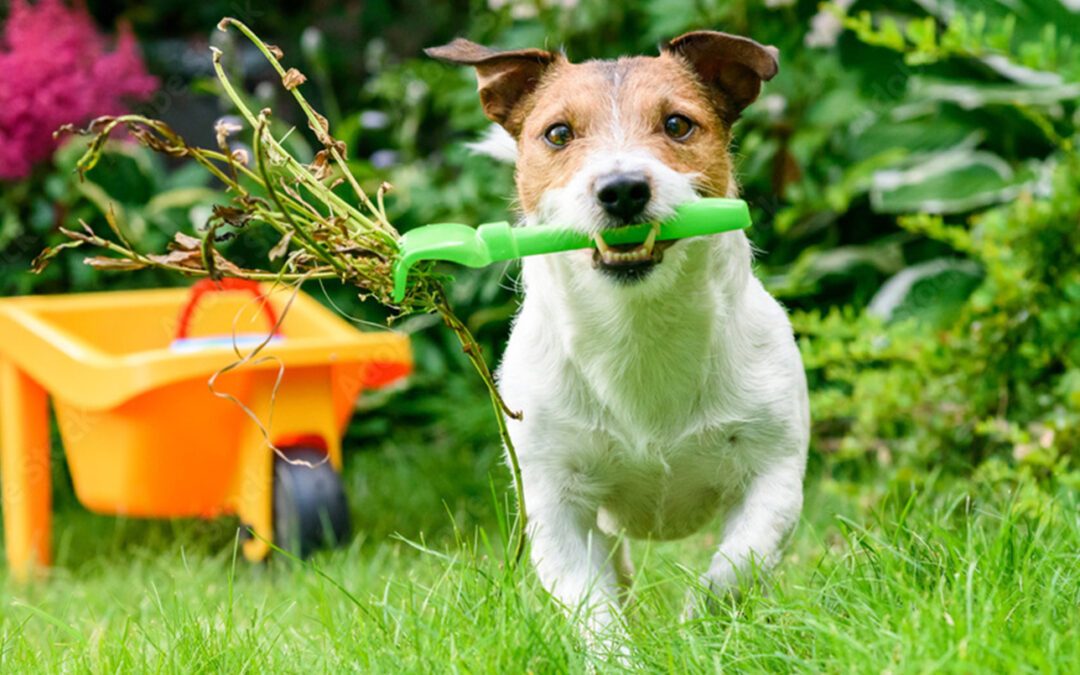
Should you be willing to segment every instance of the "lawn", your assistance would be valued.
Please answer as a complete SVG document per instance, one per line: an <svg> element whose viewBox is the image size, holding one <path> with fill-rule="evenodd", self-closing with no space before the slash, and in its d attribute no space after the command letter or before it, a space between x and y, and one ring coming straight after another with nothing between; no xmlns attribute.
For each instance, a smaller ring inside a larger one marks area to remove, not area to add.
<svg viewBox="0 0 1080 675"><path fill-rule="evenodd" d="M147 522L90 515L62 488L57 490L56 540L58 563L48 581L20 587L5 577L0 636L0 669L6 672L114 672L145 670L168 672L584 672L591 664L572 626L527 568L507 569L502 534L508 497L488 404L470 381L457 376L439 384L425 383L360 416L352 429L345 473L357 536L349 546L301 564L280 557L265 565L251 565L235 555L235 522ZM686 541L633 547L639 571L631 630L634 667L650 672L754 671L907 672L1077 672L1080 668L1080 503L1074 491L931 474L914 482L885 466L870 480L853 480L833 459L813 456L803 519L782 565L769 582L717 617L688 624L678 622L684 590L707 563L720 523ZM598 672L620 672L624 666L594 660Z"/></svg>

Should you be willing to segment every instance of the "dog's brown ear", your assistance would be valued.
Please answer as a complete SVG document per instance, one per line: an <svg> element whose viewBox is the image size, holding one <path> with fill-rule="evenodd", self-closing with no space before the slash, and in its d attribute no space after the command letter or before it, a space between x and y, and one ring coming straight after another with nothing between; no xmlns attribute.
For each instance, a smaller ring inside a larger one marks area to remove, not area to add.
<svg viewBox="0 0 1080 675"><path fill-rule="evenodd" d="M778 72L778 51L775 47L762 45L751 39L714 31L694 31L677 37L661 47L662 51L681 56L707 87L724 95L726 105L721 106L721 112L728 122L734 122L744 108L758 98L762 82L772 79Z"/></svg>
<svg viewBox="0 0 1080 675"><path fill-rule="evenodd" d="M560 54L539 49L500 51L461 38L446 45L425 49L428 56L460 65L475 66L478 76L478 88L482 106L487 117L505 128L516 138L520 131L521 120L514 115L514 110L539 83L544 72L552 65L564 57Z"/></svg>

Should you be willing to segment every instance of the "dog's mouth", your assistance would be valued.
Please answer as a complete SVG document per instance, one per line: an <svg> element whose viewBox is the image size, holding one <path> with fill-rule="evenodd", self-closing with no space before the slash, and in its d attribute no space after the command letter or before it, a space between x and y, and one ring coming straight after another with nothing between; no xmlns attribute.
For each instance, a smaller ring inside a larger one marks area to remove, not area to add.
<svg viewBox="0 0 1080 675"><path fill-rule="evenodd" d="M668 241L656 241L659 224L653 224L644 243L610 244L605 241L601 233L594 234L595 249L593 253L593 266L608 274L624 280L633 280L642 277L663 259L663 252L674 242Z"/></svg>

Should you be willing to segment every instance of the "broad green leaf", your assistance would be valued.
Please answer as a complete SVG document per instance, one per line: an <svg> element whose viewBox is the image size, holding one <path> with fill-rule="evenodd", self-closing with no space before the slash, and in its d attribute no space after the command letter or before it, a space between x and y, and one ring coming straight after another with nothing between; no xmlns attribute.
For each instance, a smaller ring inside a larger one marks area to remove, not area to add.
<svg viewBox="0 0 1080 675"><path fill-rule="evenodd" d="M1010 200L1025 190L1042 190L1035 168L1027 167L1016 173L1002 158L989 152L960 149L940 154L922 163L903 170L885 170L875 173L871 195L871 205L879 213L905 213L920 212L936 214L961 213L977 208Z"/></svg>
<svg viewBox="0 0 1080 675"><path fill-rule="evenodd" d="M1071 83L1037 87L1012 84L994 84L969 81L961 81L915 76L909 82L909 92L913 97L950 102L969 110L992 105L1046 107L1080 99L1080 83Z"/></svg>
<svg viewBox="0 0 1080 675"><path fill-rule="evenodd" d="M868 313L886 320L901 320L911 317L916 317L927 323L938 325L947 319L954 319L957 311L981 280L982 273L978 265L969 260L950 258L938 258L904 268L887 280L873 297L867 309Z"/></svg>

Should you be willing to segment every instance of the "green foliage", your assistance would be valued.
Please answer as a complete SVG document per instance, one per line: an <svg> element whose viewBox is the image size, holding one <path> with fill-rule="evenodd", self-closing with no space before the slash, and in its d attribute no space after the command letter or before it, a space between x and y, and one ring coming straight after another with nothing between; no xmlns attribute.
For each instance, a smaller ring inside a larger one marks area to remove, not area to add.
<svg viewBox="0 0 1080 675"><path fill-rule="evenodd" d="M819 447L837 451L842 458L857 459L872 451L880 461L917 469L934 465L973 468L987 480L1015 479L1018 475L1080 487L1076 450L1080 445L1080 208L1080 160L1075 151L1078 130L1074 119L1060 113L1055 118L1014 102L1045 134L1053 149L1020 187L1009 191L1005 203L957 218L935 212L902 216L897 223L908 233L942 245L978 264L983 280L972 284L970 276L938 274L908 291L923 296L921 311L891 312L889 324L850 312L806 313L795 316L814 390L814 405ZM957 53L943 40L933 44L928 38L912 47L901 43L889 47L926 51L937 62ZM884 22L871 33L865 16L853 24L864 38L881 44L891 32ZM949 190L957 198L971 197L979 188L950 181Z"/></svg>
<svg viewBox="0 0 1080 675"><path fill-rule="evenodd" d="M177 231L191 226L192 216L215 201L215 193L206 186L205 178L200 172L187 170L168 171L163 161L152 153L128 143L111 143L100 165L80 181L74 165L84 149L82 142L66 143L56 153L53 166L39 168L31 179L4 188L0 196L0 289L0 296L45 292L168 285L177 283L177 276L152 272L141 272L136 275L107 276L81 263L84 256L76 254L61 255L58 261L40 274L30 274L31 261L46 248L60 245L69 239L59 232L60 226L77 229L81 219L100 231L108 231L106 216L110 211L124 236L148 250L161 250Z"/></svg>
<svg viewBox="0 0 1080 675"><path fill-rule="evenodd" d="M1018 14L1010 11L1003 12L987 11L981 3L961 3L960 11L946 15L942 9L941 16L906 17L902 22L890 16L877 19L871 11L861 11L855 16L846 16L843 10L834 5L829 8L844 19L844 25L867 44L885 47L902 53L907 64L915 66L937 63L956 57L983 58L994 56L1011 56L1018 65L1045 72L1058 73L1071 82L1080 79L1080 45L1074 41L1080 24L1074 13L1065 12L1058 2L1024 2L1028 17L1027 30L1018 31ZM948 19L942 28L941 17Z"/></svg>

